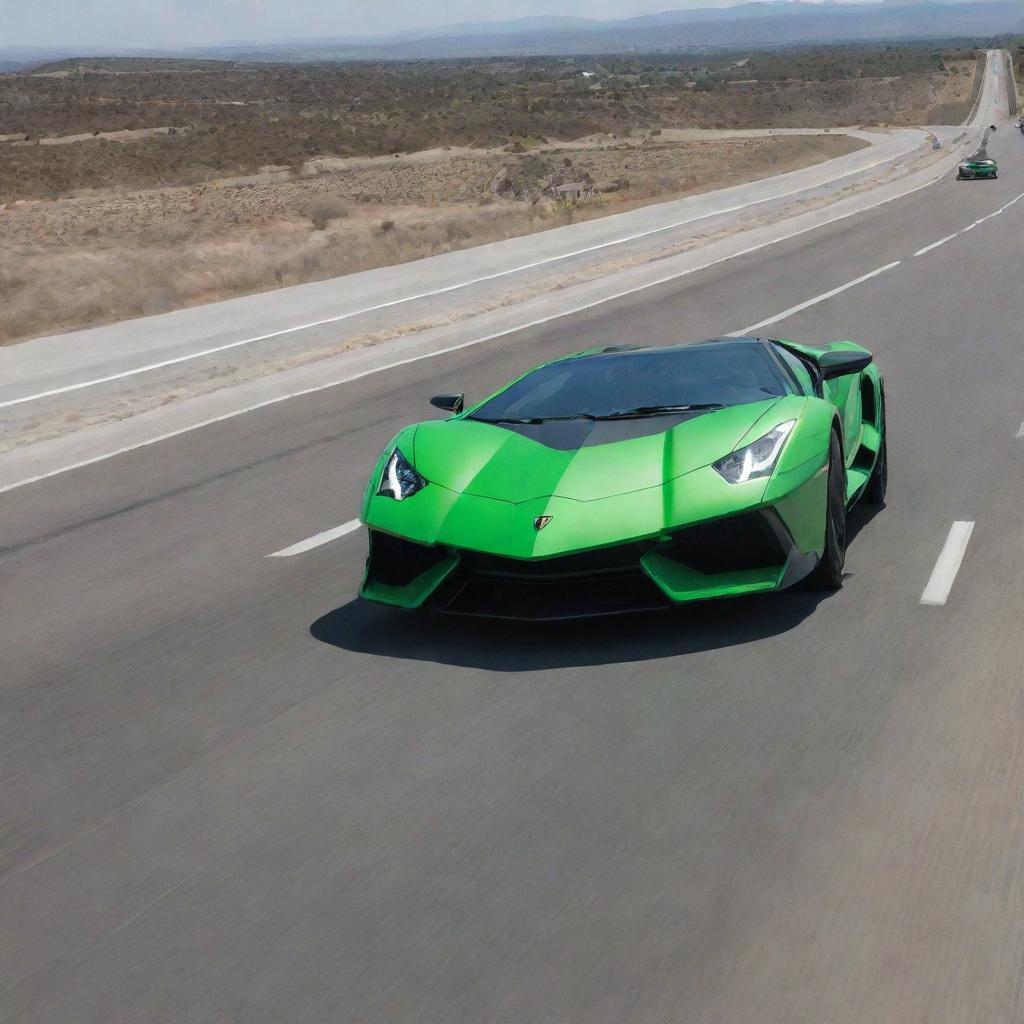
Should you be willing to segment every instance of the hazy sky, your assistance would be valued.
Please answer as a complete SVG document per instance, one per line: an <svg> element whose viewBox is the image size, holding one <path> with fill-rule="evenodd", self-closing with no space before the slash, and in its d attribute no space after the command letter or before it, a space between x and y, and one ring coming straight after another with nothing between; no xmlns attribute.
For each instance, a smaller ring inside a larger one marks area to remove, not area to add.
<svg viewBox="0 0 1024 1024"><path fill-rule="evenodd" d="M219 42L360 35L478 20L505 20L521 16L554 14L598 18L611 18L688 7L723 6L723 0L213 0L0 0L0 46L27 46L162 47Z"/></svg>

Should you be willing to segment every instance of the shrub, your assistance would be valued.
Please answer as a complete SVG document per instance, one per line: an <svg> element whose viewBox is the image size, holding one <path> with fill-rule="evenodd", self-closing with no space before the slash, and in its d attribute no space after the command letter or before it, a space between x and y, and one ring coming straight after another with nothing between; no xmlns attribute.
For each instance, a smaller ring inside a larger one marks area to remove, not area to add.
<svg viewBox="0 0 1024 1024"><path fill-rule="evenodd" d="M443 226L446 239L449 243L464 240L471 237L471 232L467 226L454 218L450 218L445 221Z"/></svg>
<svg viewBox="0 0 1024 1024"><path fill-rule="evenodd" d="M336 200L319 200L312 203L308 209L307 214L312 222L315 229L324 230L332 220L341 219L347 217L349 213L346 207Z"/></svg>

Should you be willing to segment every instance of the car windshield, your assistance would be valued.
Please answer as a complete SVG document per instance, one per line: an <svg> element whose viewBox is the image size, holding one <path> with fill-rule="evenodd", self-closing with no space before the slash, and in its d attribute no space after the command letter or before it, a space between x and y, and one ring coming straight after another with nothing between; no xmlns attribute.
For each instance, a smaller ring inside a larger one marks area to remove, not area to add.
<svg viewBox="0 0 1024 1024"><path fill-rule="evenodd" d="M685 411L685 407L732 406L784 395L789 390L779 369L760 342L716 343L679 348L598 354L544 365L516 382L472 412L471 418L493 421L588 416L606 416L633 411L654 415L662 408Z"/></svg>

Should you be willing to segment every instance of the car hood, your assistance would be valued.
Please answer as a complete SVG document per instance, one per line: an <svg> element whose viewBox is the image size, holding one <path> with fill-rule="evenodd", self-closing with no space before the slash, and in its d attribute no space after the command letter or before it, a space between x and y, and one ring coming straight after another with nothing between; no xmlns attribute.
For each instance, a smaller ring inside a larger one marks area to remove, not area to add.
<svg viewBox="0 0 1024 1024"><path fill-rule="evenodd" d="M535 427L511 428L463 418L424 422L416 428L411 456L418 471L429 481L457 492L514 503L555 496L580 501L589 501L656 486L718 460L733 451L744 439L751 441L771 427L771 411L782 399L771 399L692 415L616 421L574 421L550 425L548 433ZM754 430L762 419L764 430Z"/></svg>

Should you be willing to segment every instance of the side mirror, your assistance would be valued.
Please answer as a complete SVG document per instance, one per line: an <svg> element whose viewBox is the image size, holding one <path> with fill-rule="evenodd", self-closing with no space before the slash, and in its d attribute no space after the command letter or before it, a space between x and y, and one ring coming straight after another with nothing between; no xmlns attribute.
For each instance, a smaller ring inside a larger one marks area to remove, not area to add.
<svg viewBox="0 0 1024 1024"><path fill-rule="evenodd" d="M824 380L829 380L861 372L872 362L872 355L868 353L845 350L836 350L823 353L817 360Z"/></svg>
<svg viewBox="0 0 1024 1024"><path fill-rule="evenodd" d="M464 394L447 394L434 396L430 400L431 405L443 410L452 412L458 414L462 412L464 405Z"/></svg>

